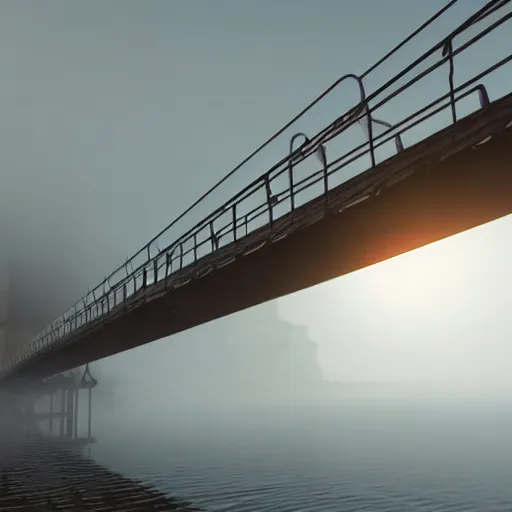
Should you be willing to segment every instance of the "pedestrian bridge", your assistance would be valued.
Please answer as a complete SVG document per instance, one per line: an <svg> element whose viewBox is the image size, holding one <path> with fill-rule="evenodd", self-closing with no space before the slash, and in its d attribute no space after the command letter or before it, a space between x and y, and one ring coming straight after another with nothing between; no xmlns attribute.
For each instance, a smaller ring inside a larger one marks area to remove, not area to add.
<svg viewBox="0 0 512 512"><path fill-rule="evenodd" d="M2 368L0 382L6 385L25 378L40 379L109 356L261 303L354 271L512 213L512 93L497 99L489 98L487 82L492 82L493 73L507 71L512 80L511 52L499 59L489 54L484 67L461 85L453 83L458 58L494 30L512 30L511 13L501 8L509 2L489 2L484 8L396 75L369 94L364 87L366 74L342 76L329 90L343 83L354 83L360 93L360 101L319 132L311 136L301 132L293 134L284 157L206 217L169 242L173 223L42 331ZM440 69L446 69L446 90L433 101L412 107L399 104L405 91ZM367 139L338 155L330 149L354 127L363 128ZM410 135L435 119L447 119L443 127L411 141ZM472 112L462 117L459 106L471 97L475 104ZM347 179L347 169L355 163L367 169ZM459 35L473 26L470 39L457 47ZM408 112L391 124L384 118L392 112ZM284 128L289 129L314 103Z"/></svg>

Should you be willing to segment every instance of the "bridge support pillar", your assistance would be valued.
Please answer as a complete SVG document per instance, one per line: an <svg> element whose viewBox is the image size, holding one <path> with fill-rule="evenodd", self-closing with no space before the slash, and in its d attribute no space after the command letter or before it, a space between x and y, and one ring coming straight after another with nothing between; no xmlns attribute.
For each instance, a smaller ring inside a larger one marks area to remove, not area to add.
<svg viewBox="0 0 512 512"><path fill-rule="evenodd" d="M59 411L60 413L59 432L60 437L64 437L65 430L64 415L65 410L66 406L66 402L65 389L60 388L59 392L60 398L60 406Z"/></svg>
<svg viewBox="0 0 512 512"><path fill-rule="evenodd" d="M52 390L49 395L49 435L52 436L53 434L53 422L55 413L54 412L54 393Z"/></svg>
<svg viewBox="0 0 512 512"><path fill-rule="evenodd" d="M65 390L66 398L66 436L69 438L73 438L74 433L74 429L73 422L75 413L74 408L74 401L75 391L72 387Z"/></svg>
<svg viewBox="0 0 512 512"><path fill-rule="evenodd" d="M21 408L23 412L23 429L27 436L40 435L55 436L72 440L84 445L96 441L92 435L92 389L96 386L97 382L86 367L83 377L79 379L75 372L57 375L34 384L22 394L19 395L21 402ZM87 390L87 403L79 404L80 390ZM81 437L80 426L80 410L82 410L85 424L82 428L82 431L86 430L87 434Z"/></svg>

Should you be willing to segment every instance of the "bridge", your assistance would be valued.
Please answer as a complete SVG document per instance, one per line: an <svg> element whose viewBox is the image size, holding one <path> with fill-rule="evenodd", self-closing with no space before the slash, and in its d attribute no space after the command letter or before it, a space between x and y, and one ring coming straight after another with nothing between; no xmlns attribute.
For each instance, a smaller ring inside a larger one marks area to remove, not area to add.
<svg viewBox="0 0 512 512"><path fill-rule="evenodd" d="M132 348L365 267L512 213L512 94L491 99L488 90L494 76L507 76L512 84L512 52L500 58L488 53L484 67L461 84L455 82L458 60L497 30L512 32L510 1L491 0L452 32L372 92L367 92L366 79L375 69L383 67L392 55L447 11L456 2L452 1L365 73L345 75L225 177L226 179L266 148L268 144L297 125L297 121L340 84L354 83L361 99L316 134L294 133L288 141L288 154L184 233L174 234L177 221L186 218L196 203L103 281L52 322L8 360L0 374L0 383L6 387L22 380L41 379ZM432 101L410 106L399 103L407 91L439 70L445 72L445 91ZM336 141L349 140L354 128L363 129L367 139L355 143L346 151L335 153ZM392 124L383 119L391 113L407 112ZM474 104L472 112L461 115L461 108L470 99ZM354 165L367 169L347 179Z"/></svg>

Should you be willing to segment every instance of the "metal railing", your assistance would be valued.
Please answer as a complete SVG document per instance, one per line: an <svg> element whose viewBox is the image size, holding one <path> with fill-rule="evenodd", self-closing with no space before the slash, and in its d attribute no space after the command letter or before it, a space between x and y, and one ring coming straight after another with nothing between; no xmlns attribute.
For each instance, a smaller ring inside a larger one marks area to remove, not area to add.
<svg viewBox="0 0 512 512"><path fill-rule="evenodd" d="M295 214L303 206L297 202L300 195L318 185L319 192L310 194L310 199L324 196L326 212L330 207L328 193L334 188L331 180L352 163L364 159L368 161L367 170L377 166L376 151L391 143L396 154L404 150L403 136L436 115L449 109L453 125L458 120L457 103L473 94L477 96L480 108L485 108L490 103L486 88L480 80L511 62L512 54L507 55L459 86L453 85L457 58L493 31L507 25L512 32L511 13L501 9L510 2L496 0L489 2L458 28L368 96L362 78L354 74L345 75L335 83L336 87L344 82L355 81L360 95L359 102L311 138L301 131L290 138L288 154L266 172L253 181L169 245L161 248L159 243L167 232L163 231L70 308L52 322L11 360L0 376L2 378L13 373L33 358L49 352L144 301L157 291L168 290L182 286L194 278L200 278L234 260L236 256L252 252L267 243L280 238L295 221ZM445 64L449 67L447 92L392 125L375 117L377 111ZM329 161L327 154L327 145L358 124L366 129L367 139L336 158ZM311 157L318 158L320 166L305 177L298 178L296 168ZM475 26L481 29L467 41L455 49L454 43L467 29ZM260 238L255 245L250 246L251 234L264 231L263 243ZM482 29L479 24L491 14L498 15L496 20ZM417 71L420 66L439 54L438 60L421 71ZM405 83L393 91L392 85L414 73ZM280 177L288 184L280 191L276 191ZM375 124L386 128L380 135L375 135ZM294 148L300 138L303 143Z"/></svg>

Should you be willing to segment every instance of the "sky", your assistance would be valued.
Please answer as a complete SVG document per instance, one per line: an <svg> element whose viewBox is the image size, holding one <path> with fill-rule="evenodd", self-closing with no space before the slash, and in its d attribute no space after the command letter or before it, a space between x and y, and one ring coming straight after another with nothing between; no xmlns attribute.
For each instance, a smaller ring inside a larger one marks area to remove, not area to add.
<svg viewBox="0 0 512 512"><path fill-rule="evenodd" d="M25 282L59 310L101 280L340 75L362 72L446 2L435 0L362 0L358 1L247 0L108 0L71 1L3 0L0 19L0 148L2 213L12 234L10 240ZM512 247L507 240L512 221L508 218L393 260L279 300L279 312L290 323L305 324L318 347L320 365L327 379L345 381L401 380L459 376L486 379L500 371L505 376L511 326L507 309ZM372 91L484 3L476 0L463 0L413 46L406 47L388 66L368 76L367 88ZM284 136L251 163L177 227L182 231L286 154L288 141ZM455 79L458 84L508 54L512 39L509 23L459 62ZM448 89L446 67L378 114L393 123ZM296 129L312 134L358 101L356 86L347 84L325 99ZM484 81L492 100L510 92L511 64ZM449 118L443 116L405 138L406 145L444 126ZM461 113L477 107L474 97L461 104ZM364 135L353 133L347 143L362 139ZM334 154L345 142L327 149Z"/></svg>

